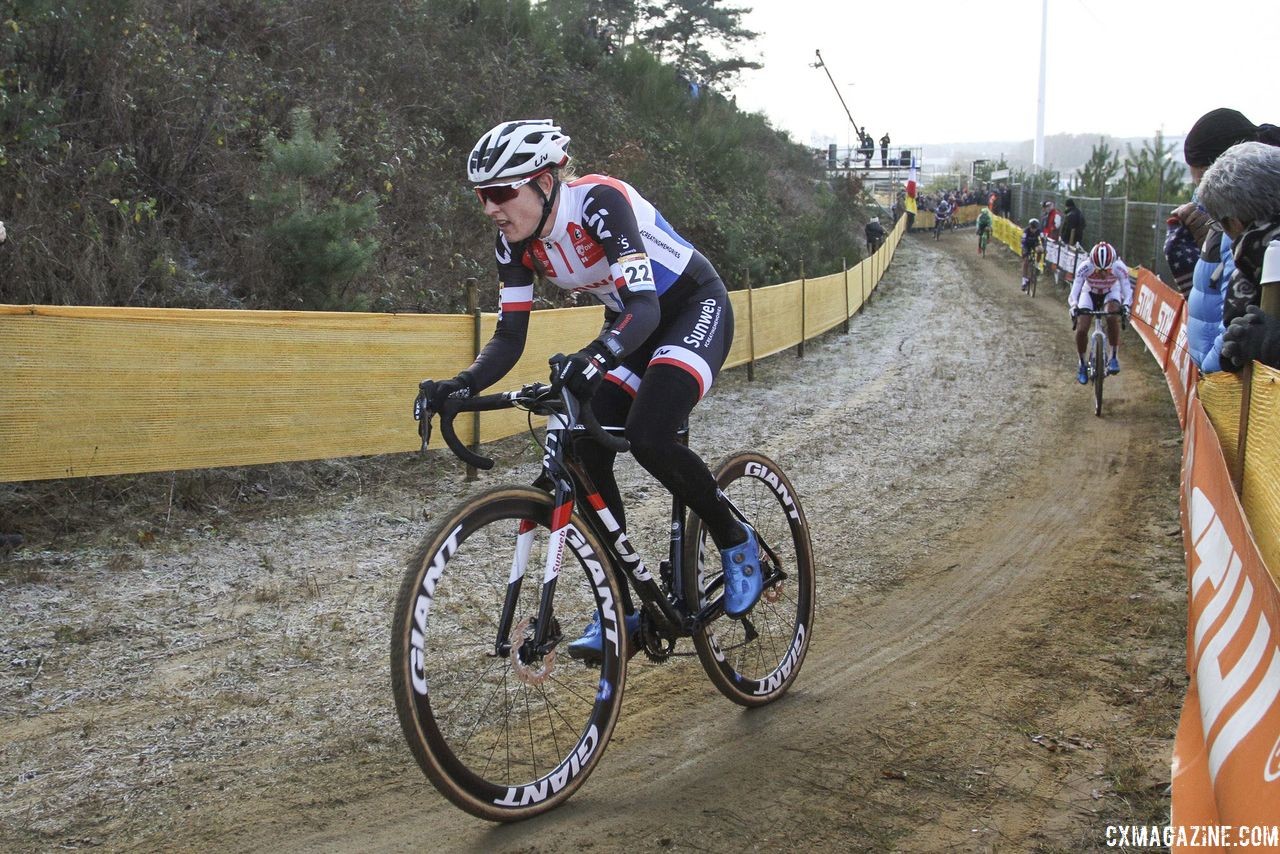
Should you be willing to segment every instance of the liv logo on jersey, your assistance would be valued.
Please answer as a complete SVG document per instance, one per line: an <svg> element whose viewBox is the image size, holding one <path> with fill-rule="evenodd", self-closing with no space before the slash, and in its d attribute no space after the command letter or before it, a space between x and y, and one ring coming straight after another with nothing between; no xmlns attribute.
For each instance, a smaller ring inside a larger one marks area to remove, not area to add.
<svg viewBox="0 0 1280 854"><path fill-rule="evenodd" d="M699 387L699 397L704 396L712 384L712 373L709 365L704 358L692 350L685 347L671 345L661 347L656 350L649 362L649 366L663 364L679 368L689 373L695 380Z"/></svg>

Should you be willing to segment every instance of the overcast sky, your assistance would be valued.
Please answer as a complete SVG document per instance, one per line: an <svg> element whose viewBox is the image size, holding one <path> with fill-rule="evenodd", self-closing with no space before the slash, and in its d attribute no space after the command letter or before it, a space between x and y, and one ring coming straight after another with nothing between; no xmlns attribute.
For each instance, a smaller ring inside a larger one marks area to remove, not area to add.
<svg viewBox="0 0 1280 854"><path fill-rule="evenodd" d="M821 69L810 67L819 49L856 122L878 138L888 130L895 145L1033 138L1035 134L1041 22L1041 0L925 0L873 3L866 0L739 0L737 5L753 7L745 25L762 35L742 51L766 65L761 71L745 72L731 92L743 109L762 112L801 143L846 142L849 125L832 86ZM1255 122L1280 124L1280 99L1273 57L1280 49L1280 4L1274 0L1049 0L1048 69L1044 133L1104 133L1117 136L1183 135L1201 114L1221 105L1238 109Z"/></svg>

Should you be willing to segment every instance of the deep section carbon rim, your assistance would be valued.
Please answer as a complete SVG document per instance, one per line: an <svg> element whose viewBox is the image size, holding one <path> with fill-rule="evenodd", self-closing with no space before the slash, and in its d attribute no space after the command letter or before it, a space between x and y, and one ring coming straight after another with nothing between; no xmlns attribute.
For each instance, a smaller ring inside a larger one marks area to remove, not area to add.
<svg viewBox="0 0 1280 854"><path fill-rule="evenodd" d="M792 483L773 461L759 454L747 452L731 455L716 470L716 481L753 526L769 554L764 561L775 563L787 576L779 583L766 589L759 603L742 618L721 617L693 638L702 665L717 688L733 701L746 706L763 705L783 695L797 676L809 645L814 611L814 569L807 522ZM690 516L686 557L686 600L703 604L720 596L722 571L718 550L695 516Z"/></svg>
<svg viewBox="0 0 1280 854"><path fill-rule="evenodd" d="M602 547L574 517L567 529L554 599L551 634L563 637L556 647L538 653L533 647L546 560L553 538L549 531L552 498L529 487L494 489L467 502L429 533L412 560L398 598L392 630L391 655L393 689L403 732L422 770L445 796L467 812L490 820L507 821L530 817L564 802L585 779L601 755L617 719L625 677L625 643L617 587L601 561ZM598 611L607 630L602 666L590 669L569 658L564 647ZM507 655L494 655L507 588L522 570L509 638L514 649Z"/></svg>

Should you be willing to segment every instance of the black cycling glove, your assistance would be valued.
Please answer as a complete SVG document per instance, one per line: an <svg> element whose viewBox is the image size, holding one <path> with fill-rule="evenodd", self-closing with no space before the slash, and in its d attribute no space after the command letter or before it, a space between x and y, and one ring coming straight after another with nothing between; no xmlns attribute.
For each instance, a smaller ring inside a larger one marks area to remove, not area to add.
<svg viewBox="0 0 1280 854"><path fill-rule="evenodd" d="M616 366L615 356L597 339L578 352L570 356L558 354L550 358L552 387L557 389L566 388L581 400L589 399L598 389L608 371Z"/></svg>
<svg viewBox="0 0 1280 854"><path fill-rule="evenodd" d="M469 398L473 393L473 383L470 374L465 371L451 379L438 381L427 380L420 383L420 397L431 411L439 412L446 398Z"/></svg>

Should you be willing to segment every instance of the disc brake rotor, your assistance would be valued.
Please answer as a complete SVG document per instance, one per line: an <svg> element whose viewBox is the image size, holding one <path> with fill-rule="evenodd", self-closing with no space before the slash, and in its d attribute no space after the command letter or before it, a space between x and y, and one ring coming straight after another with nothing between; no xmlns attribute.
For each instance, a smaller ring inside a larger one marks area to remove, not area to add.
<svg viewBox="0 0 1280 854"><path fill-rule="evenodd" d="M509 639L511 646L509 656L513 673L518 680L527 685L536 686L542 684L550 677L556 657L555 648L543 658L539 666L524 663L520 656L520 650L528 639L526 633L532 619L527 617L512 629Z"/></svg>

